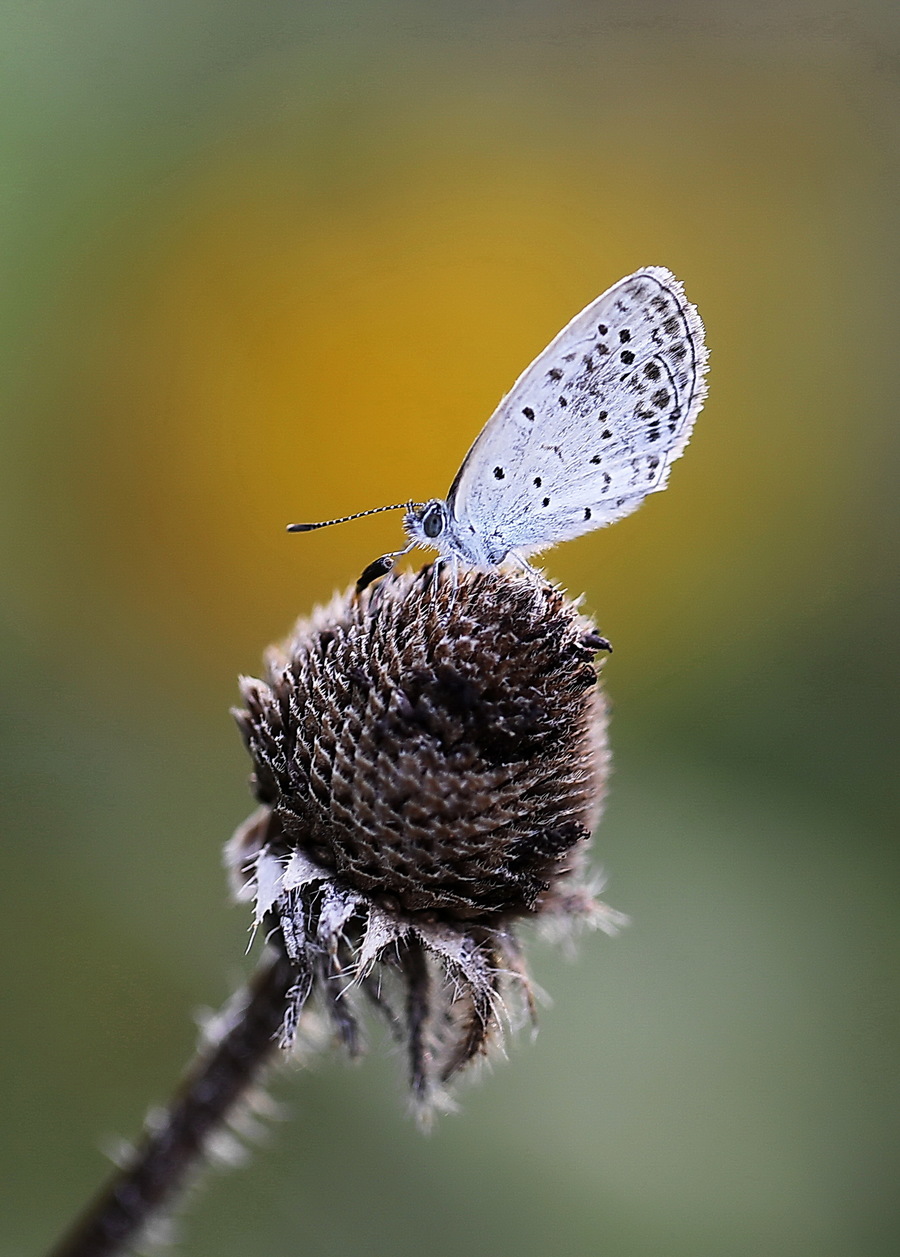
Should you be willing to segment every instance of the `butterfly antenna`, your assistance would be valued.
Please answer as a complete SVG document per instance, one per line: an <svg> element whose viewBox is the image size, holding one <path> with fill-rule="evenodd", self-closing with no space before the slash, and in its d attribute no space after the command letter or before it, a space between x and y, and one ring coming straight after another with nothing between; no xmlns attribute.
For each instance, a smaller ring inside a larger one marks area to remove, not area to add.
<svg viewBox="0 0 900 1257"><path fill-rule="evenodd" d="M288 532L306 532L357 519L377 513L401 509L408 510L412 508L413 503L408 502L396 504L374 508L343 517L315 523L297 523L286 526Z"/></svg>

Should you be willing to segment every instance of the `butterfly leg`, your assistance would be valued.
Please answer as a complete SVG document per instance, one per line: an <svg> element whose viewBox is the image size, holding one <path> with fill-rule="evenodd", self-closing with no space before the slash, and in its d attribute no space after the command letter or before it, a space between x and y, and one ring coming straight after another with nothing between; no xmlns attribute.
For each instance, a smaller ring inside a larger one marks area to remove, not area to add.
<svg viewBox="0 0 900 1257"><path fill-rule="evenodd" d="M446 599L446 603L443 614L445 621L452 614L456 600L459 582L459 560L455 554L446 557L442 556L437 562L449 565L449 587ZM435 585L435 594L437 594L437 585Z"/></svg>
<svg viewBox="0 0 900 1257"><path fill-rule="evenodd" d="M373 582L386 574L393 568L395 559L409 553L418 543L413 540L409 545L398 551L381 556L366 567L356 583L356 591L359 595Z"/></svg>
<svg viewBox="0 0 900 1257"><path fill-rule="evenodd" d="M439 555L434 561L432 565L431 578L431 589L432 597L437 599L439 592L443 567L448 560L443 555Z"/></svg>
<svg viewBox="0 0 900 1257"><path fill-rule="evenodd" d="M531 564L521 555L514 551L510 551L507 557L512 560L524 571L537 582L542 584L546 583L546 578L543 572L536 568Z"/></svg>
<svg viewBox="0 0 900 1257"><path fill-rule="evenodd" d="M459 580L459 561L456 555L452 554L448 556L442 554L434 561L431 578L431 591L433 600L437 603L440 599L442 574L445 566L449 567L449 584L441 613L441 621L445 624L452 614L454 608L457 595Z"/></svg>
<svg viewBox="0 0 900 1257"><path fill-rule="evenodd" d="M457 593L459 581L459 562L455 554L451 558L451 575L450 602L451 608L455 601Z"/></svg>

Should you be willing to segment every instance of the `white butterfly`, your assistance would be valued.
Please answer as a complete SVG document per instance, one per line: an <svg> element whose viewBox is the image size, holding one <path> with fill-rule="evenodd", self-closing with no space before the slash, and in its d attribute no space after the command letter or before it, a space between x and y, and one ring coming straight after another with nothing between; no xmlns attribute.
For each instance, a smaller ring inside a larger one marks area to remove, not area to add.
<svg viewBox="0 0 900 1257"><path fill-rule="evenodd" d="M647 267L627 277L598 297L570 322L522 374L485 425L466 456L446 498L384 507L321 523L291 525L288 531L306 531L385 510L406 509L404 527L410 544L371 563L358 582L360 589L390 569L394 559L420 545L438 550L438 563L488 568L512 559L527 567L526 556L620 519L635 510L648 494L666 487L671 463L683 453L706 394L707 353L702 322L678 280L664 267Z"/></svg>

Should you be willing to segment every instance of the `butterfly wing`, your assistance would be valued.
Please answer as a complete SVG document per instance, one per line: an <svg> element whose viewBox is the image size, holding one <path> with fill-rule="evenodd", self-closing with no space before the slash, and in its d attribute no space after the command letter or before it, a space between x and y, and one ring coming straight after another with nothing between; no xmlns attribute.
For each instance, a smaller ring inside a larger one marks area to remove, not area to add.
<svg viewBox="0 0 900 1257"><path fill-rule="evenodd" d="M620 281L579 313L521 375L472 445L448 494L448 504L461 529L484 537L491 552L533 552L622 518L638 507L648 493L664 489L672 462L682 454L704 399L707 356L702 322L675 277L666 268L648 267Z"/></svg>

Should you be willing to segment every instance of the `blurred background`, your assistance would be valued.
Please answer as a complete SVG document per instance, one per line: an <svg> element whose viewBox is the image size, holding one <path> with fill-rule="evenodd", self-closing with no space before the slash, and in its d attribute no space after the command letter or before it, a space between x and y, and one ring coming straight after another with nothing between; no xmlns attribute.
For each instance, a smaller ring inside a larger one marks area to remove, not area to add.
<svg viewBox="0 0 900 1257"><path fill-rule="evenodd" d="M164 1100L193 1048L196 1009L217 1006L246 971L247 910L228 905L220 846L250 809L247 762L229 715L239 672L257 672L262 648L401 538L396 514L301 538L283 525L445 492L468 445L516 375L578 309L620 277L648 263L673 268L705 319L711 348L710 399L668 490L621 524L550 552L546 569L590 607L616 650L606 669L617 775L595 848L612 903L634 919L620 939L586 938L574 963L541 944L532 948L534 974L552 996L535 1043L520 1042L424 1140L406 1115L401 1062L380 1036L358 1069L332 1058L276 1082L286 1113L246 1169L212 1177L180 1225L185 1254L607 1254L611 1257L875 1257L900 1247L897 975L900 946L893 726L897 692L896 200L900 190L899 11L880 0L505 2L154 0L9 1L0 8L3 298L0 480L3 974L2 1257L41 1253L108 1173L101 1149L137 1132L148 1104Z"/></svg>

